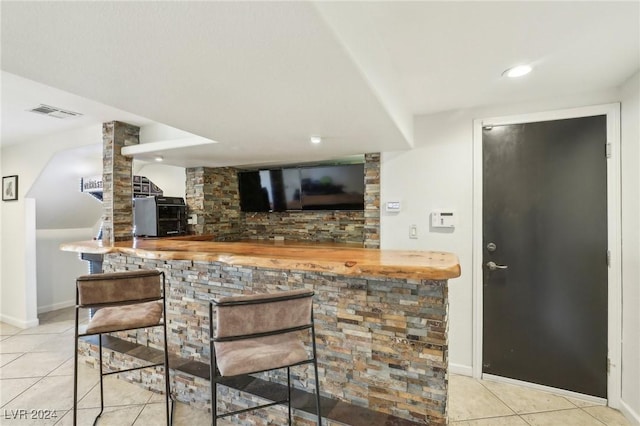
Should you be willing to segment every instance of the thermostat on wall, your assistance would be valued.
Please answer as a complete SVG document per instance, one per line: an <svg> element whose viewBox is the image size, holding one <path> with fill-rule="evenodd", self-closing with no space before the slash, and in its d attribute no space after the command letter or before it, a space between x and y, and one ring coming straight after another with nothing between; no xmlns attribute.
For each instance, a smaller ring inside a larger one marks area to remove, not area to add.
<svg viewBox="0 0 640 426"><path fill-rule="evenodd" d="M431 226L434 228L455 228L455 216L453 211L449 210L450 211L433 211L431 214Z"/></svg>
<svg viewBox="0 0 640 426"><path fill-rule="evenodd" d="M386 211L389 212L399 212L401 209L401 205L400 201L390 201L386 203Z"/></svg>

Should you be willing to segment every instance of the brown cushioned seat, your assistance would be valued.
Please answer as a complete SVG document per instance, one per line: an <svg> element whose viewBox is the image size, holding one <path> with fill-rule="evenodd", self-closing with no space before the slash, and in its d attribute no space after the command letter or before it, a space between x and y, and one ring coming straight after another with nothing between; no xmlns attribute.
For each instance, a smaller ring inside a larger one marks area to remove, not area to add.
<svg viewBox="0 0 640 426"><path fill-rule="evenodd" d="M155 301L132 305L128 305L113 307L105 307L98 310L90 321L87 327L87 333L97 333L136 328L144 328L158 325L162 317L163 310L162 303Z"/></svg>
<svg viewBox="0 0 640 426"><path fill-rule="evenodd" d="M222 376L229 376L245 374L270 369L285 367L308 359L308 353L296 333L283 334L250 339L226 342L216 342L215 346L218 368Z"/></svg>

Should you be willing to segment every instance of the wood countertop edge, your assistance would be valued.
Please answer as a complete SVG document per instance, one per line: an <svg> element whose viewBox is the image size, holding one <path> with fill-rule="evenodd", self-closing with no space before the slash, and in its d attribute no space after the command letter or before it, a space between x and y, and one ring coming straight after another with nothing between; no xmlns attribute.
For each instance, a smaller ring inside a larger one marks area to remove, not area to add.
<svg viewBox="0 0 640 426"><path fill-rule="evenodd" d="M267 255L251 254L235 254L228 251L183 250L161 249L125 246L118 246L119 242L114 246L103 246L101 241L79 241L81 242L62 243L59 248L64 251L98 254L119 253L154 260L178 260L208 262L219 262L233 266L261 267L275 269L283 269L330 273L348 276L366 276L388 278L411 279L445 280L459 277L461 273L460 266L454 254L446 253L455 258L455 262L449 262L443 265L417 265L387 264L373 263L369 261L324 259L317 259L313 260L293 258L284 256L275 258L272 253ZM417 252L398 252L402 253L415 253ZM416 253L431 253L426 251ZM360 249L364 250L376 250L374 249ZM309 250L315 249L311 246Z"/></svg>

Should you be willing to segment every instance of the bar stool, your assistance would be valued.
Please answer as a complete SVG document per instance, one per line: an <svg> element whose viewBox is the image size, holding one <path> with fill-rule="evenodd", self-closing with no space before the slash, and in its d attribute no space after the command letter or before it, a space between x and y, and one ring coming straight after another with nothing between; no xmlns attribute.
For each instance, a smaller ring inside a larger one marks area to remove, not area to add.
<svg viewBox="0 0 640 426"><path fill-rule="evenodd" d="M94 426L104 411L103 385L103 376L157 366L164 366L166 415L167 425L171 424L172 417L169 409L170 388L166 320L166 287L164 273L156 270L136 270L132 271L86 275L77 278L76 286L75 333L74 387L74 403L73 424L77 425L78 383L78 342L80 337L95 335L99 335L100 393L101 410L94 420ZM164 335L164 362L104 373L102 356L103 334L107 333L152 327L162 327ZM79 330L79 309L97 309L83 332Z"/></svg>
<svg viewBox="0 0 640 426"><path fill-rule="evenodd" d="M317 418L317 424L321 426L321 419L319 385L312 303L314 292L306 289L301 289L276 293L222 298L211 302L209 308L210 327L209 332L211 360L210 367L212 411L212 424L216 426L219 418L280 404L287 403L289 426L292 419L290 367L312 363L315 375ZM217 387L225 377L240 376L273 370L287 368L287 399L221 414L217 413ZM304 345L303 330L310 330L312 351L310 357ZM214 336L213 329L213 321L214 307L216 315L216 327Z"/></svg>

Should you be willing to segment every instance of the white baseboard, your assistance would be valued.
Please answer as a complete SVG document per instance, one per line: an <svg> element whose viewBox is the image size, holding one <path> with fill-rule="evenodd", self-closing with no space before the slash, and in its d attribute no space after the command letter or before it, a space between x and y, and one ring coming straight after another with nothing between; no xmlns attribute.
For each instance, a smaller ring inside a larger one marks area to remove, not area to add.
<svg viewBox="0 0 640 426"><path fill-rule="evenodd" d="M619 410L625 417L628 420L633 424L636 425L640 425L640 414L636 412L627 404L622 400L620 402L620 406Z"/></svg>
<svg viewBox="0 0 640 426"><path fill-rule="evenodd" d="M462 364L449 363L448 369L449 368L450 373L462 375L471 377L473 374L472 368L471 366L461 365Z"/></svg>
<svg viewBox="0 0 640 426"><path fill-rule="evenodd" d="M73 300L68 300L66 301L65 301L48 305L40 306L37 309L38 314L55 310L66 308L75 305L75 301Z"/></svg>
<svg viewBox="0 0 640 426"><path fill-rule="evenodd" d="M607 400L603 398L583 394L567 390L522 381L488 374L483 374L482 377L483 380L498 382L516 385L554 394L556 395L565 396L599 405L607 405Z"/></svg>
<svg viewBox="0 0 640 426"><path fill-rule="evenodd" d="M5 323L19 328L24 329L35 327L39 325L39 321L37 318L29 320L21 320L11 316L4 314L0 314L0 321Z"/></svg>

